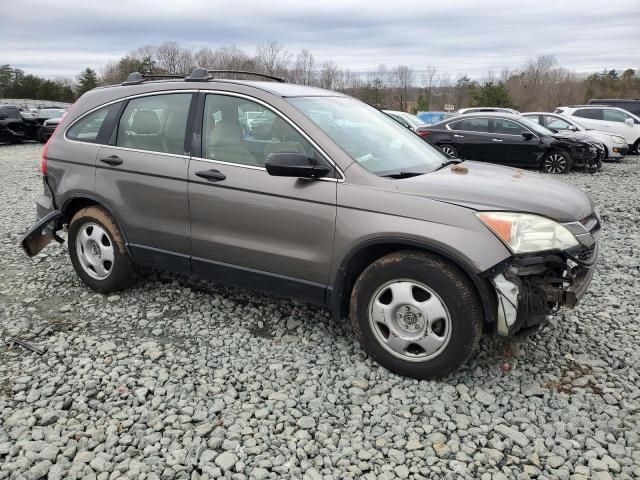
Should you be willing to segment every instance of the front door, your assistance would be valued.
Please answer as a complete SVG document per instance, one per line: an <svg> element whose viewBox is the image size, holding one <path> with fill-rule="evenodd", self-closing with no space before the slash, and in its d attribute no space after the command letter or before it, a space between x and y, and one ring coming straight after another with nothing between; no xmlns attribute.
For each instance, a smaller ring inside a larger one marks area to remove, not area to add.
<svg viewBox="0 0 640 480"><path fill-rule="evenodd" d="M265 169L265 159L271 153L303 153L321 162L325 161L311 144L290 124L262 103L238 96L218 94L208 94L203 105L201 119L198 115L194 129L202 128L200 158L192 158L189 167L189 208L191 220L191 243L193 272L242 286L295 297L317 303L323 303L331 266L336 213L336 179L313 180L270 176ZM256 116L262 120L258 123L247 121Z"/></svg>
<svg viewBox="0 0 640 480"><path fill-rule="evenodd" d="M534 167L538 165L538 158L542 151L540 147L540 139L529 130L518 123L507 119L493 118L490 123L491 125L491 131L490 142L487 146L491 156L497 163L519 167Z"/></svg>
<svg viewBox="0 0 640 480"><path fill-rule="evenodd" d="M189 157L185 150L186 124L193 93L169 93L138 97L129 100L119 120L109 145L103 145L98 154L95 187L96 195L117 214L134 260L145 265L156 265L182 272L189 272L189 217L187 193L187 173Z"/></svg>

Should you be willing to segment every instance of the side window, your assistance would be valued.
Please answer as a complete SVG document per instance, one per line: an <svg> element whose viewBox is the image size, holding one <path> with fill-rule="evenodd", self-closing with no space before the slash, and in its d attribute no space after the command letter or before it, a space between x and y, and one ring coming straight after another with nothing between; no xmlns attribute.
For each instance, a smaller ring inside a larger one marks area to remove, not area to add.
<svg viewBox="0 0 640 480"><path fill-rule="evenodd" d="M204 158L241 165L264 167L267 156L272 153L300 153L321 161L311 144L298 133L292 126L270 110L257 103L239 97L211 94L206 97L203 121L202 149Z"/></svg>
<svg viewBox="0 0 640 480"><path fill-rule="evenodd" d="M513 121L509 120L497 118L493 120L494 128L494 133L502 134L515 135L520 136L527 131L524 127L517 123Z"/></svg>
<svg viewBox="0 0 640 480"><path fill-rule="evenodd" d="M540 124L540 116L538 115L528 115L524 117L528 118L527 119L537 124Z"/></svg>
<svg viewBox="0 0 640 480"><path fill-rule="evenodd" d="M590 119L602 120L603 116L602 115L602 110L600 109L590 109L586 108L588 109L581 109L577 110L574 112L574 116Z"/></svg>
<svg viewBox="0 0 640 480"><path fill-rule="evenodd" d="M572 125L568 122L564 120L555 117L545 116L546 125L548 129L563 130L569 130Z"/></svg>
<svg viewBox="0 0 640 480"><path fill-rule="evenodd" d="M68 130L66 135L68 139L93 143L97 142L97 139L101 128L110 111L117 109L117 105L114 104L95 111L78 121Z"/></svg>
<svg viewBox="0 0 640 480"><path fill-rule="evenodd" d="M118 126L116 145L123 147L141 150L181 155L185 154L184 146L188 113L192 95L188 94L172 94L156 95L137 98L130 100L121 117Z"/></svg>
<svg viewBox="0 0 640 480"><path fill-rule="evenodd" d="M603 120L607 121L618 122L624 122L628 118L632 118L623 112L617 110L609 109L605 109L603 112Z"/></svg>
<svg viewBox="0 0 640 480"><path fill-rule="evenodd" d="M456 129L461 130L475 132L482 132L484 133L489 132L489 123L488 119L484 118L471 118L460 121Z"/></svg>

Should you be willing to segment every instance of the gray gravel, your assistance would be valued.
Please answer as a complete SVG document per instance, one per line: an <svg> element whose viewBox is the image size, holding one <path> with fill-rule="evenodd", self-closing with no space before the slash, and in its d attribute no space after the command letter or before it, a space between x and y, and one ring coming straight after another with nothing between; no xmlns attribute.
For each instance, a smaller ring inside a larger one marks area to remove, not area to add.
<svg viewBox="0 0 640 480"><path fill-rule="evenodd" d="M354 340L348 325L333 321L327 311L311 306L166 274L150 275L129 291L107 296L89 291L75 276L63 246L53 245L32 261L23 256L15 244L34 219L34 200L42 189L37 172L40 145L0 146L2 208L0 212L0 471L0 479L108 479L231 478L502 479L508 478L617 479L640 478L640 330L638 319L640 312L640 157L628 157L623 164L606 164L598 175L573 173L561 179L589 191L606 222L601 261L590 292L577 309L553 315L550 326L526 341L509 343L487 338L481 342L479 353L467 366L444 381L420 382L390 374L367 358ZM14 334L44 350L43 356L3 342Z"/></svg>

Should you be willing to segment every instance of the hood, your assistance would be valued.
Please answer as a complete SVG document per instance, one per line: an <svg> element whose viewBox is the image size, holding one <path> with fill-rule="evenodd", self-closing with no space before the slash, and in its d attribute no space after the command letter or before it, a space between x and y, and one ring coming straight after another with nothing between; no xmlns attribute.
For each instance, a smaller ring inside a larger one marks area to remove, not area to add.
<svg viewBox="0 0 640 480"><path fill-rule="evenodd" d="M562 222L581 220L592 213L592 206L589 198L583 191L544 175L492 164L470 161L466 161L431 173L395 181L398 191L402 193L423 196L436 200L462 206L476 210L516 211L537 214Z"/></svg>
<svg viewBox="0 0 640 480"><path fill-rule="evenodd" d="M574 132L566 130L562 131L553 134L553 138L557 140L566 140L576 142L584 142L589 143L593 142L593 138L587 135L583 132Z"/></svg>

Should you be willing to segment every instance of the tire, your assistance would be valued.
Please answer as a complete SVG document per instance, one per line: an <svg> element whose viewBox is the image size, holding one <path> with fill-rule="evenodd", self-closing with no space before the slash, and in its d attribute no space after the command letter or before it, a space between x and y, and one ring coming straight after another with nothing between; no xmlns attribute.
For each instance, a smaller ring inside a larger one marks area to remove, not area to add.
<svg viewBox="0 0 640 480"><path fill-rule="evenodd" d="M414 250L406 250L387 255L372 263L357 279L350 300L350 316L354 332L362 347L375 361L390 371L416 379L430 379L446 376L460 367L473 353L481 336L483 321L481 304L474 286L459 268L438 256Z"/></svg>
<svg viewBox="0 0 640 480"><path fill-rule="evenodd" d="M565 152L554 151L546 154L542 161L542 170L544 173L557 174L568 174L574 164L569 154Z"/></svg>
<svg viewBox="0 0 640 480"><path fill-rule="evenodd" d="M451 158L459 158L459 155L457 149L452 145L448 144L444 144L439 146L440 150L446 155Z"/></svg>
<svg viewBox="0 0 640 480"><path fill-rule="evenodd" d="M44 133L42 128L41 128L36 131L35 138L38 142L42 143L46 143L46 139L44 137Z"/></svg>
<svg viewBox="0 0 640 480"><path fill-rule="evenodd" d="M640 155L640 139L638 139L634 144L631 152L630 153L634 155Z"/></svg>
<svg viewBox="0 0 640 480"><path fill-rule="evenodd" d="M69 225L68 242L68 250L74 269L83 282L94 290L103 293L108 293L124 289L132 285L137 280L137 272L134 264L126 248L124 238L113 217L103 208L96 206L91 206L78 211L73 217Z"/></svg>

